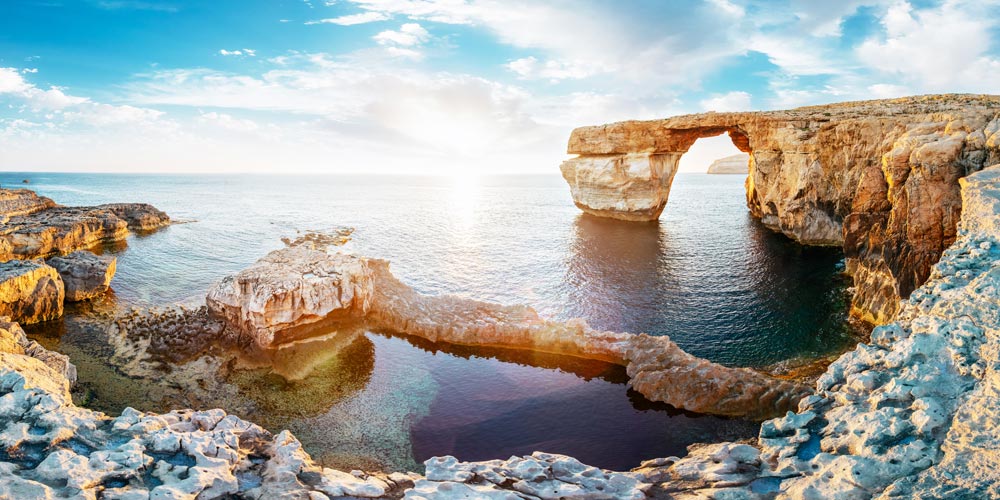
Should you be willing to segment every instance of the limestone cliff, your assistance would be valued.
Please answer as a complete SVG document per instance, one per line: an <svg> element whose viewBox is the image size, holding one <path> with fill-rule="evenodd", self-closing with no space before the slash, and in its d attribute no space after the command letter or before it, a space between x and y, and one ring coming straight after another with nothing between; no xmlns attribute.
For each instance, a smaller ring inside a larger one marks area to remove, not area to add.
<svg viewBox="0 0 1000 500"><path fill-rule="evenodd" d="M889 100L856 102L799 108L787 111L696 114L652 121L628 121L573 130L567 152L580 155L563 163L561 169L577 205L591 214L634 220L655 220L665 206L678 158L699 138L728 133L737 148L750 154L747 197L749 211L767 225L807 245L843 245L856 286L852 309L857 316L878 324L894 318L899 302L927 279L932 265L953 241L961 208L958 179L1000 160L1000 97L981 95L932 95Z"/></svg>
<svg viewBox="0 0 1000 500"><path fill-rule="evenodd" d="M725 157L714 161L708 168L706 173L711 174L748 174L749 155L744 153L734 155Z"/></svg>

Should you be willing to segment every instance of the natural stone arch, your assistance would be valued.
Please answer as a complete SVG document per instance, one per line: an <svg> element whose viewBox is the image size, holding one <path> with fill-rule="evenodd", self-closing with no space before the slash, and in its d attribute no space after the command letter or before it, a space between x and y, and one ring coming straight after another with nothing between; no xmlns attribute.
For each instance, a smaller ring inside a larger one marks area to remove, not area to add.
<svg viewBox="0 0 1000 500"><path fill-rule="evenodd" d="M622 138L640 151L621 151L612 146L609 153L585 154L564 162L561 168L564 177L570 184L575 204L582 210L593 215L632 221L649 221L658 219L667 204L674 177L677 172L680 159L698 139L728 134L736 148L748 154L751 150L749 136L737 126L707 126L684 129L665 128L651 136L631 138L622 133ZM578 146L589 150L601 150L600 146L586 144Z"/></svg>
<svg viewBox="0 0 1000 500"><path fill-rule="evenodd" d="M875 324L885 323L895 316L900 301L926 280L944 249L954 241L961 208L958 179L1000 161L1000 97L981 95L931 95L889 100L853 102L769 112L707 113L647 121L629 121L575 129L569 139L568 152L579 156L561 164L577 207L593 215L628 220L656 220L665 206L679 157L699 138L728 132L737 148L750 154L746 192L749 211L766 225L804 244L842 246L855 284L851 313Z"/></svg>

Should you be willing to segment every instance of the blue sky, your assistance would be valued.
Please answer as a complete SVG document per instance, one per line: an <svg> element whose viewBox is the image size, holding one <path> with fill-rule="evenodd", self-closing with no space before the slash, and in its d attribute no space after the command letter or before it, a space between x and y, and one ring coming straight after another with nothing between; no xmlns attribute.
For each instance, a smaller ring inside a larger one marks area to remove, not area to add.
<svg viewBox="0 0 1000 500"><path fill-rule="evenodd" d="M572 127L626 119L650 119L691 112L776 109L829 102L943 92L997 92L1000 87L1000 0L839 0L671 0L649 1L577 0L215 0L8 0L0 3L0 170L215 172L219 171L470 173L507 172L555 172ZM685 163L692 165L726 153L724 140L705 140Z"/></svg>

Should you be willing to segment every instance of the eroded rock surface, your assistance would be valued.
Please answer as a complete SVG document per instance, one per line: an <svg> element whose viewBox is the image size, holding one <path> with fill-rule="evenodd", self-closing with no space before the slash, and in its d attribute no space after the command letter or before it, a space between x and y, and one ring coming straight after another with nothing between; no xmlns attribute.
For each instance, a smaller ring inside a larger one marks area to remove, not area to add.
<svg viewBox="0 0 1000 500"><path fill-rule="evenodd" d="M98 296L106 292L115 273L117 259L113 256L97 255L88 251L77 251L67 255L54 257L47 260L47 264L56 269L63 281L65 288L65 300L73 302L87 300Z"/></svg>
<svg viewBox="0 0 1000 500"><path fill-rule="evenodd" d="M743 449L740 459L710 453L645 465L641 472L662 491L676 491L680 485L690 495L742 498L846 499L865 498L992 498L998 494L1000 455L996 453L1000 432L1000 407L997 403L1000 359L1000 164L963 179L963 213L957 240L944 254L927 281L904 304L896 322L875 328L870 342L839 358L817 382L816 393L801 401L798 412L763 423L756 450ZM724 470L742 471L739 475L687 474L692 469L710 471L728 462Z"/></svg>
<svg viewBox="0 0 1000 500"><path fill-rule="evenodd" d="M207 306L226 320L230 327L263 348L308 335L332 320L366 321L369 325L440 342L460 345L522 349L605 361L627 367L634 388L648 398L692 411L721 415L766 418L796 407L809 388L796 382L779 380L751 369L725 367L687 354L665 336L658 337L592 330L582 319L563 322L544 319L533 309L522 305L508 306L453 296L429 296L420 294L391 274L387 261L299 246L274 251L246 270L222 280L208 293Z"/></svg>
<svg viewBox="0 0 1000 500"><path fill-rule="evenodd" d="M740 150L751 154L746 198L751 212L765 224L805 244L843 246L855 281L854 314L878 325L894 318L900 301L924 281L944 249L954 241L961 205L957 179L1000 161L1000 96L943 95L813 106L784 111L697 114L652 121L630 121L573 130L567 152L580 155L563 163L561 168L577 205L589 213L631 220L657 219L669 192L670 183L651 175L632 175L628 172L674 172L678 158L699 138L728 133Z"/></svg>
<svg viewBox="0 0 1000 500"><path fill-rule="evenodd" d="M13 260L0 263L0 316L10 316L16 321L28 324L51 320L63 316L64 284L57 270L40 260Z"/></svg>
<svg viewBox="0 0 1000 500"><path fill-rule="evenodd" d="M22 215L26 215L57 206L54 201L48 198L39 196L33 191L26 189L0 189L0 223L6 223L9 217Z"/></svg>
<svg viewBox="0 0 1000 500"><path fill-rule="evenodd" d="M92 247L103 242L124 240L130 233L129 229L146 231L167 225L171 221L166 214L147 204L112 204L89 207L65 207L57 205L47 198L38 197L32 191L0 189L0 220L5 221L0 228L0 260L17 259L27 259L67 253Z"/></svg>
<svg viewBox="0 0 1000 500"><path fill-rule="evenodd" d="M7 363L15 363L24 368L29 368L33 365L37 366L36 361L48 368L52 373L45 370L31 369L34 375L29 375L28 378L46 386L50 391L52 387L60 388L55 392L61 392L64 382L67 387L74 385L77 379L77 372L75 366L70 362L68 357L60 353L47 350L35 341L27 338L25 333L18 323L11 321L9 317L0 316L0 354L14 356L6 356L0 367L7 366ZM31 361L20 359L24 357L31 358Z"/></svg>

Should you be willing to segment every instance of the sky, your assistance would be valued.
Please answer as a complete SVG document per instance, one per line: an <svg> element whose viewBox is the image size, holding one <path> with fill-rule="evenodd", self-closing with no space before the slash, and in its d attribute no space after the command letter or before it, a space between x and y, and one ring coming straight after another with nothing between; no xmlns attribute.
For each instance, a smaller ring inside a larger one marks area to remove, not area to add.
<svg viewBox="0 0 1000 500"><path fill-rule="evenodd" d="M0 169L9 171L411 173L415 174L556 173L571 129L579 126L707 111L765 110L841 101L948 92L997 93L1000 86L1000 0L550 0L5 0L0 3ZM725 139L703 139L684 160L683 169L703 169L706 161L735 152Z"/></svg>

